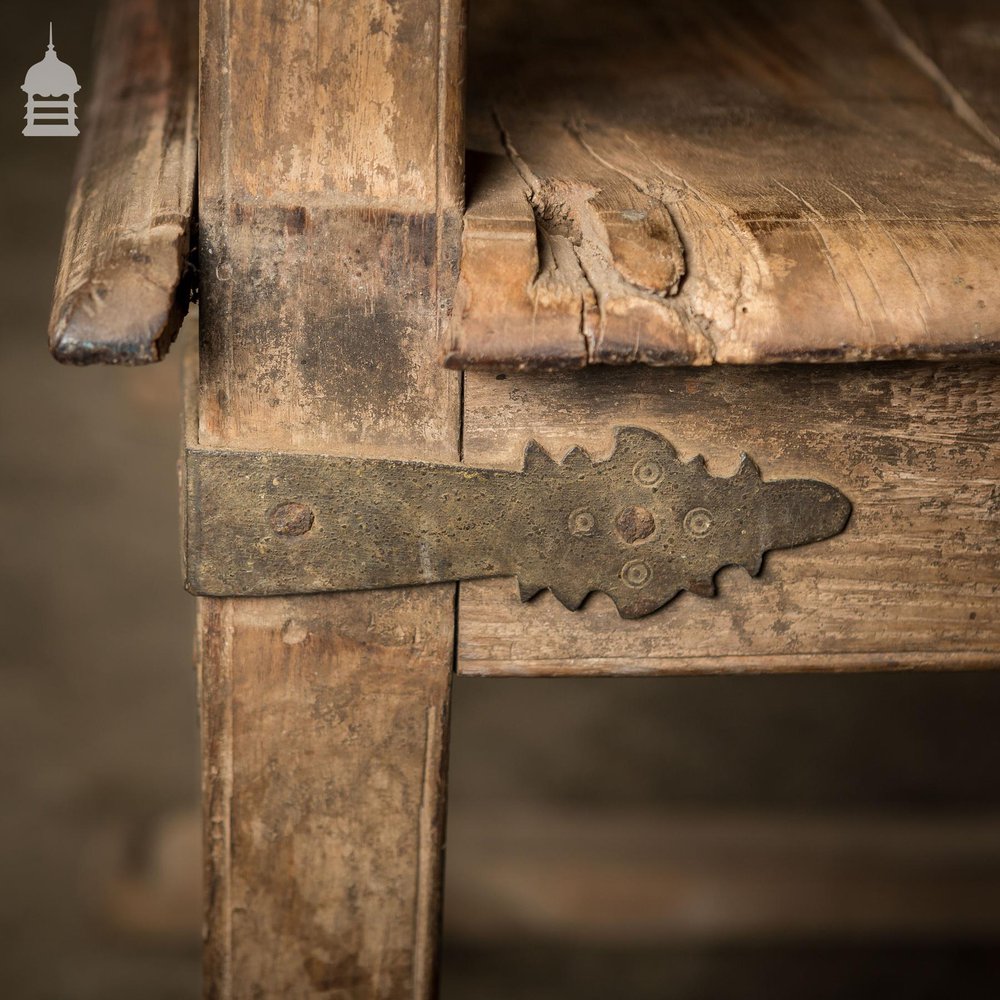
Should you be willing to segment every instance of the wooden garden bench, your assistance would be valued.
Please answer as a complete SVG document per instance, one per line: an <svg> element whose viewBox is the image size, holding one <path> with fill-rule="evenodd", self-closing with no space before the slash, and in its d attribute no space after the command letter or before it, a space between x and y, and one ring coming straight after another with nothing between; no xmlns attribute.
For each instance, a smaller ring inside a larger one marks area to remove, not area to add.
<svg viewBox="0 0 1000 1000"><path fill-rule="evenodd" d="M1000 9L986 0L898 0L643 2L472 0L468 33L462 0L201 1L200 28L191 0L117 0L110 8L81 146L50 330L54 355L69 362L146 363L163 358L196 292L201 323L187 366L185 537L189 587L197 593L205 827L205 981L207 997L431 997L436 984L451 676L993 668L1000 665L1000 382Z"/></svg>

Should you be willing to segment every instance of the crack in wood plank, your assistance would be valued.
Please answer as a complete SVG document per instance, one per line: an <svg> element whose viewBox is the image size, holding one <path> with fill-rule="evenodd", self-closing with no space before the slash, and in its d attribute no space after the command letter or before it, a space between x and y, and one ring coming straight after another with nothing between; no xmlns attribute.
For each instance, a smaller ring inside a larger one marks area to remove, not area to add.
<svg viewBox="0 0 1000 1000"><path fill-rule="evenodd" d="M579 301L584 352L588 363L601 361L600 346L606 332L610 304L635 297L669 311L684 282L686 250L667 204L620 171L601 161L572 126L568 126L569 133L607 169L626 178L642 198L656 204L657 214L651 204L646 210L600 203L610 195L607 189L574 180L538 175L516 148L496 108L494 118L505 153L528 189L528 200L537 222L539 267L529 291L536 311L539 305L564 305ZM646 266L637 268L635 259L645 254ZM630 248L639 242L643 253L630 254ZM648 266L652 246L654 266ZM674 309L682 321L690 319ZM707 337L709 352L713 345Z"/></svg>
<svg viewBox="0 0 1000 1000"><path fill-rule="evenodd" d="M861 4L884 33L907 59L936 85L946 103L952 110L957 118L995 151L1000 152L1000 138L987 124L950 80L943 71L916 43L904 30L896 19L880 0L860 0Z"/></svg>

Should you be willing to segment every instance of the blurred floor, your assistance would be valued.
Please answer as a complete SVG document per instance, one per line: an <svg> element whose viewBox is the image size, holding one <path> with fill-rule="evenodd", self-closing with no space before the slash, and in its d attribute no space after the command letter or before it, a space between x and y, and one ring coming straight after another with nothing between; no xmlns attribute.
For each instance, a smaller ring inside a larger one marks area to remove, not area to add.
<svg viewBox="0 0 1000 1000"><path fill-rule="evenodd" d="M447 1000L635 998L730 1000L847 997L975 998L1000 995L998 864L991 833L1000 815L1000 676L961 674L593 681L459 680L455 694L443 997ZM190 817L197 801L197 725L190 651L193 603L181 590L176 538L177 358L147 370L65 369L48 360L44 330L75 143L21 138L20 83L27 65L40 57L51 16L60 53L87 84L93 4L59 0L39 13L28 4L10 12L0 44L6 100L0 126L0 215L3 235L0 425L0 626L0 995L18 1000L182 1000L198 994L198 918L192 893L198 878ZM669 912L642 888L645 865Z"/></svg>
<svg viewBox="0 0 1000 1000"><path fill-rule="evenodd" d="M7 4L0 46L4 98L0 130L0 216L3 236L0 425L0 523L3 533L0 591L3 641L0 662L0 995L13 998L175 998L196 996L199 958L192 935L143 937L115 927L109 913L111 881L142 862L143 828L152 828L161 814L192 803L197 791L197 732L190 635L193 609L180 587L176 543L176 365L136 372L64 369L48 359L44 340L50 296L76 141L23 138L23 72L44 53L51 17L60 57L75 67L85 88L92 77L89 66L95 3Z"/></svg>

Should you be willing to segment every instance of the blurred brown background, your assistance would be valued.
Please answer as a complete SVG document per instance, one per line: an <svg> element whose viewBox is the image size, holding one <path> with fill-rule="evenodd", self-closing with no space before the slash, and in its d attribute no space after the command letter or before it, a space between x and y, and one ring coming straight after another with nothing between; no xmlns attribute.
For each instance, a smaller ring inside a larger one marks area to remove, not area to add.
<svg viewBox="0 0 1000 1000"><path fill-rule="evenodd" d="M533 681L460 679L455 688L443 1000L638 998L733 1000L846 997L975 998L1000 996L1000 676L955 674ZM22 138L23 73L43 55L50 17L60 58L74 65L83 86L80 128L85 129L95 3L7 4L0 46L4 96L0 132L0 216L3 220L0 436L0 996L49 1000L193 998L198 995L197 720L191 649L193 602L181 589L177 543L175 459L178 442L177 358L145 370L65 369L48 359L44 335L75 141Z"/></svg>

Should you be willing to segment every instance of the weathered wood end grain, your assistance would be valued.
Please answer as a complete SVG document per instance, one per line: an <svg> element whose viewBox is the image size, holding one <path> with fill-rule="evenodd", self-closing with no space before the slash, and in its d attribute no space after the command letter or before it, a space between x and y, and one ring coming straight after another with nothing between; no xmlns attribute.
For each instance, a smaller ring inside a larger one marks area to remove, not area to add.
<svg viewBox="0 0 1000 1000"><path fill-rule="evenodd" d="M76 364L146 364L163 358L187 311L194 276L190 260L195 186L197 109L197 5L195 0L114 0L109 5L99 43L92 95L80 122L82 143L71 195L49 329L50 349L58 361Z"/></svg>
<svg viewBox="0 0 1000 1000"><path fill-rule="evenodd" d="M1000 146L996 132L1000 69L995 47L1000 18L992 0L963 0L957 7L918 0L830 0L714 0L684 4L551 0L533 3L529 19L516 4L483 0L472 7L469 101L470 164L460 283L445 364L512 371L612 364L688 365L929 359L992 356L1000 352Z"/></svg>

